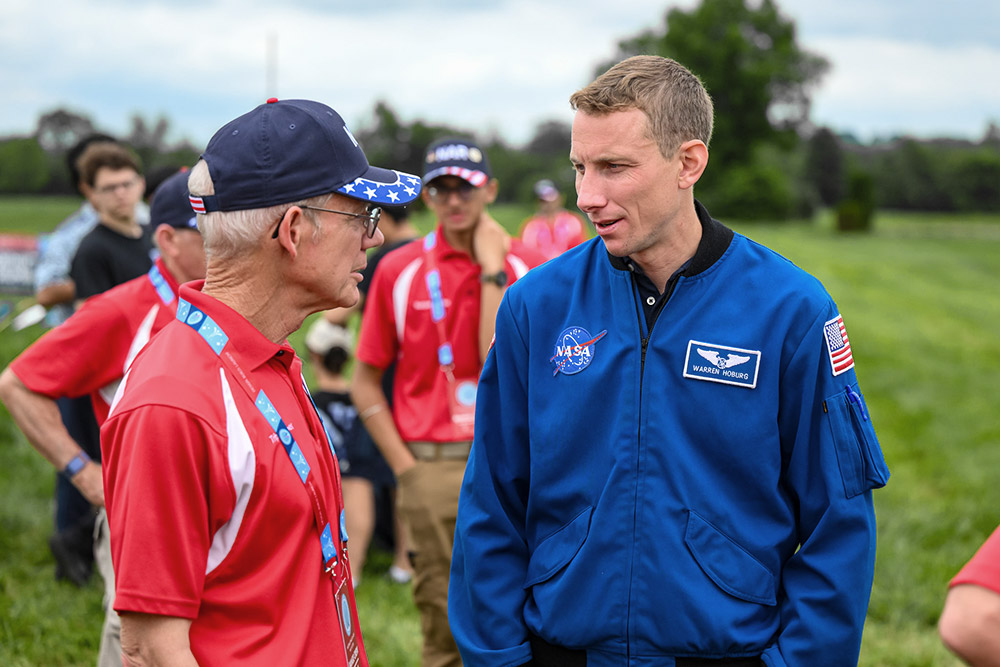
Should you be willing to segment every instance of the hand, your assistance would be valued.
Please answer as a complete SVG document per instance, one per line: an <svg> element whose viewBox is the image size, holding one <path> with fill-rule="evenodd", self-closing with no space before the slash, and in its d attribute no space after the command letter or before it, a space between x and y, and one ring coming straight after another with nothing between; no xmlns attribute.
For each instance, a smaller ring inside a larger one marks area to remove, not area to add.
<svg viewBox="0 0 1000 667"><path fill-rule="evenodd" d="M505 229L484 209L474 231L473 238L473 251L475 259L480 266L483 274L492 274L504 269L506 256L510 246L510 238Z"/></svg>
<svg viewBox="0 0 1000 667"><path fill-rule="evenodd" d="M92 461L87 463L76 475L72 477L71 481L91 504L102 508L105 504L104 495L102 469L101 465Z"/></svg>

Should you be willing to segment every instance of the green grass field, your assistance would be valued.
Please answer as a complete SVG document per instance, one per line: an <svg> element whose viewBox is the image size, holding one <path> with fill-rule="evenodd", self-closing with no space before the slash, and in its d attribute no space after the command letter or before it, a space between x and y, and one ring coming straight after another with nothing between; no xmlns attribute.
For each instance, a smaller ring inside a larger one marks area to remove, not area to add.
<svg viewBox="0 0 1000 667"><path fill-rule="evenodd" d="M1000 217L958 217L883 214L871 235L836 235L828 218L800 225L733 225L740 231L773 248L821 279L838 303L849 329L859 376L892 476L888 486L874 494L879 526L877 571L862 649L862 666L948 666L960 664L939 643L935 628L948 581L1000 521L1000 485L994 481L1000 465L1000 422L994 385L1000 364L1000 293L995 284L1000 274ZM93 665L101 622L99 582L81 590L52 581L53 563L45 541L51 529L53 471L29 446L0 407L0 665ZM418 665L420 627L406 587L392 584L383 577L390 558L376 551L370 559L358 595L363 631L373 666ZM46 229L76 207L72 199L53 205L0 199L0 230ZM0 332L0 363L4 366L41 332L37 327L22 332ZM528 213L524 208L497 208L493 214L511 229ZM34 210L45 211L45 221L28 224Z"/></svg>

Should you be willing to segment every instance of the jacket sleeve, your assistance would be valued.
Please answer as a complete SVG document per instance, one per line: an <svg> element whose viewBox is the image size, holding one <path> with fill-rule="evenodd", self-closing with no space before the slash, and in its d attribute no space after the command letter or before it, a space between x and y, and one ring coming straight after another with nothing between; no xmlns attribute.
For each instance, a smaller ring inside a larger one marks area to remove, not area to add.
<svg viewBox="0 0 1000 667"><path fill-rule="evenodd" d="M805 332L781 374L779 426L787 466L784 484L798 510L799 550L785 563L779 600L782 625L776 643L765 652L764 661L772 667L823 664L856 665L874 575L876 534L872 489L884 486L889 475L852 366L835 374L826 337L826 327L840 316L831 301Z"/></svg>
<svg viewBox="0 0 1000 667"><path fill-rule="evenodd" d="M507 292L497 314L495 343L487 357L478 386L474 442L461 490L451 570L448 605L451 629L466 665L473 667L484 665L522 665L531 659L523 613L526 596L523 586L527 569L528 555L524 534L529 458L528 450L527 349L512 312Z"/></svg>

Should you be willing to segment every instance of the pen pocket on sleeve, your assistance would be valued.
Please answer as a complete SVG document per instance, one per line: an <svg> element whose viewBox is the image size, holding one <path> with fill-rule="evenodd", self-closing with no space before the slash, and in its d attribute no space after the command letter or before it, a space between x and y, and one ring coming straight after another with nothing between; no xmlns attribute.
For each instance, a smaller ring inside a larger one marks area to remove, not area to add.
<svg viewBox="0 0 1000 667"><path fill-rule="evenodd" d="M823 405L833 440L846 497L851 498L872 489L883 487L889 478L889 473L862 395L855 384L846 387L843 391L825 399Z"/></svg>

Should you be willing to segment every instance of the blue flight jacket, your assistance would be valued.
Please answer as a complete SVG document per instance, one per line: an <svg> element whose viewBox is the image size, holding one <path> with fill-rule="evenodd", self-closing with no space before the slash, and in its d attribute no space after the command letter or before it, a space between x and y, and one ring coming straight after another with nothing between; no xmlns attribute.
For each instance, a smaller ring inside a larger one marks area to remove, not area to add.
<svg viewBox="0 0 1000 667"><path fill-rule="evenodd" d="M697 204L704 237L649 332L626 264L610 255L596 238L535 269L509 288L497 315L495 342L479 381L474 442L461 492L449 595L449 621L466 665L520 665L530 660L529 633L557 646L587 650L587 665L673 665L675 656L715 658L761 655L769 666L856 665L875 567L875 521L871 490L884 485L889 475L857 382L848 340L837 307L819 282L774 252L722 226Z"/></svg>

